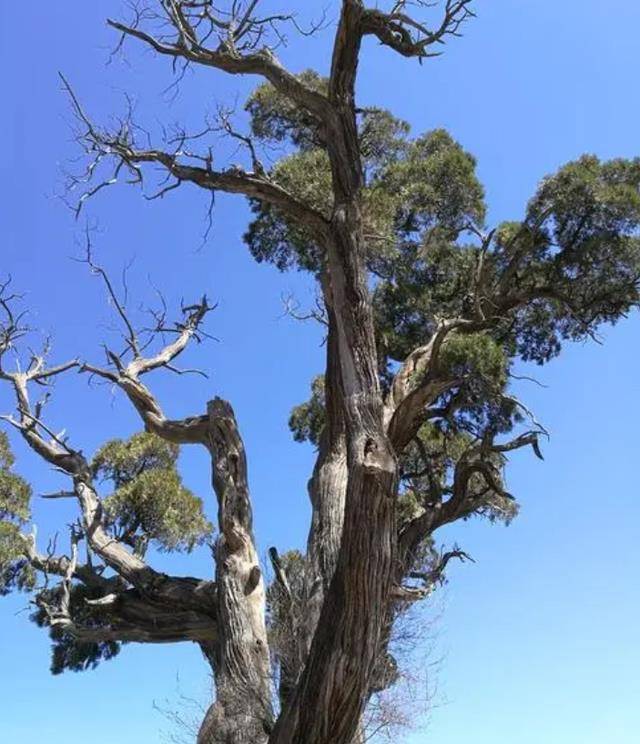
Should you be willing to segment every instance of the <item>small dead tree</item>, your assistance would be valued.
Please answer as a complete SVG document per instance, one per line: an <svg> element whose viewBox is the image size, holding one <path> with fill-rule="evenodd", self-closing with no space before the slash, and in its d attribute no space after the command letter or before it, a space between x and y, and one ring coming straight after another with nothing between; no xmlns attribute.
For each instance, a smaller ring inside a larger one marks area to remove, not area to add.
<svg viewBox="0 0 640 744"><path fill-rule="evenodd" d="M192 641L200 645L215 674L215 698L199 731L199 744L346 744L362 741L367 709L374 695L393 687L400 673L391 650L394 626L409 607L429 596L452 560L467 558L461 550L434 548L439 528L478 515L509 522L518 510L502 475L509 453L529 447L541 458L539 439L547 433L508 388L516 359L544 363L559 353L563 341L594 337L600 324L616 322L638 304L640 283L640 161L583 157L543 180L520 221L486 229L483 191L475 175L475 160L443 130L411 138L408 125L382 109L359 107L354 87L364 41L370 37L402 56L423 61L438 54L473 15L471 0L389 2L370 7L362 0L340 1L328 76L287 70L275 55L289 31L308 33L290 12L261 14L262 1L151 0L134 6L130 22L109 20L120 41L141 43L172 63L178 79L187 68L258 77L260 84L245 105L251 130L244 132L225 108L199 132L175 131L157 146L129 113L112 128L94 124L65 80L78 123L78 139L88 158L85 172L72 178L78 207L121 179L144 185L160 169L167 180L145 194L156 199L190 182L212 196L220 190L249 198L254 216L245 240L257 260L309 271L317 281L321 302L309 315L323 322L327 366L313 383L311 399L294 410L290 422L295 438L317 447L317 460L309 481L312 515L306 555L271 552L274 575L269 604L254 537L245 448L231 405L217 397L187 419L169 420L147 382L156 369L173 369L191 342L198 341L211 307L205 299L182 309L182 317L171 326L163 310L150 334L139 333L104 272L87 253L88 266L101 277L124 330L124 352L107 349L105 366L77 360L49 367L44 355L33 355L25 368L10 369L5 360L26 330L8 286L1 296L0 377L14 393L18 413L5 419L39 456L69 477L69 490L53 496L76 499L80 516L70 532L70 555L38 551L35 536L22 532L28 520L28 487L12 473L9 453L3 439L0 564L4 585L33 586L34 572L59 581L36 591L40 622L52 628L67 665L114 654L118 643ZM113 444L91 459L50 428L31 392L73 370L104 380L122 392L136 410L146 433L134 442ZM220 529L214 547L215 578L193 579L158 573L144 557L150 539L175 547L207 539L209 528L198 505L175 478L175 447L197 444L209 453ZM246 152L246 164L218 168L210 139L223 132ZM114 498L100 499L95 481L102 474L115 484ZM262 162L264 147L283 146L286 154L271 167ZM191 515L186 524L167 521L175 511ZM279 684L275 697L270 665L275 658ZM86 561L79 560L79 544L86 545Z"/></svg>

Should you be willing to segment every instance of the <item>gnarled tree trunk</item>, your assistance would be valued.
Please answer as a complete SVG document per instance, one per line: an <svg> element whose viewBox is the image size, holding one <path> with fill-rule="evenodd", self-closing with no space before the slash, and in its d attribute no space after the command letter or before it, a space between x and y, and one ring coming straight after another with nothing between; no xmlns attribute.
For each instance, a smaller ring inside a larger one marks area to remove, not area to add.
<svg viewBox="0 0 640 744"><path fill-rule="evenodd" d="M208 655L214 671L216 700L207 714L198 737L198 744L246 744L266 741L273 725L269 650L265 622L265 587L253 536L251 507L248 488L246 455L231 406L225 401L216 399L209 404L209 447L213 462L213 485L217 497L220 533L215 550L217 598L218 638Z"/></svg>

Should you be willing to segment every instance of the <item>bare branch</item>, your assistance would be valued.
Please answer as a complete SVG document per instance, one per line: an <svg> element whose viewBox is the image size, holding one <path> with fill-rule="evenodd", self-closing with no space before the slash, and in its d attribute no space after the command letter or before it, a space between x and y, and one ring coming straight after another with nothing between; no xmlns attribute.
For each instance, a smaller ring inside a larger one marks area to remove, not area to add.
<svg viewBox="0 0 640 744"><path fill-rule="evenodd" d="M71 491L59 491L55 492L46 494L41 494L40 497L41 498L49 500L55 500L69 498L75 498L75 492Z"/></svg>
<svg viewBox="0 0 640 744"><path fill-rule="evenodd" d="M125 310L125 304L120 302L112 283L106 271L100 266L94 262L92 254L92 247L88 230L87 228L86 235L86 256L85 260L92 273L100 277L105 285L110 299L122 321L126 329L126 342L135 359L140 358L140 346L138 337L130 320Z"/></svg>
<svg viewBox="0 0 640 744"><path fill-rule="evenodd" d="M445 573L446 569L451 560L459 560L462 562L468 561L475 562L471 556L456 546L451 550L446 552L442 551L432 569L428 572L412 571L409 574L409 578L421 580L426 591L430 590L437 584L442 584L446 582Z"/></svg>
<svg viewBox="0 0 640 744"><path fill-rule="evenodd" d="M162 4L164 13L137 12L130 25L109 19L108 24L125 37L134 38L148 45L158 53L186 64L196 64L214 68L230 74L250 74L262 76L274 85L279 91L323 121L329 118L326 98L305 85L281 65L265 42L266 30L273 32L279 45L287 41L279 28L284 23L290 23L300 32L310 34L322 27L323 20L304 31L292 14L273 14L260 17L255 13L258 3L253 1L245 4L234 2L228 12L217 9L213 2L206 1L195 4L184 0L169 0ZM143 29L142 24L162 22L157 35Z"/></svg>
<svg viewBox="0 0 640 744"><path fill-rule="evenodd" d="M415 57L421 60L430 57L439 56L442 52L432 51L433 48L444 43L447 37L456 37L461 35L461 28L466 21L475 15L471 8L472 0L446 0L443 15L440 24L433 28L417 20L407 12L409 5L426 8L432 7L433 3L419 1L410 3L406 0L396 2L391 12L385 13L375 9L366 10L361 21L364 35L375 35L382 44L391 48L405 57Z"/></svg>
<svg viewBox="0 0 640 744"><path fill-rule="evenodd" d="M80 581L88 586L105 588L113 585L114 580L103 577L99 569L89 564L78 565L77 560L75 566L71 566L71 559L66 556L54 556L50 549L46 556L38 552L36 545L36 532L35 524L31 535L21 535L24 547L24 555L35 570L47 575L53 575L63 577L69 576Z"/></svg>
<svg viewBox="0 0 640 744"><path fill-rule="evenodd" d="M5 376L2 365L4 355L9 351L14 349L18 340L23 337L29 332L29 328L24 323L26 312L17 311L14 306L16 302L21 299L21 295L10 292L11 276L5 281L0 284L0 377Z"/></svg>
<svg viewBox="0 0 640 744"><path fill-rule="evenodd" d="M274 546L269 549L269 557L275 573L276 578L281 589L284 593L289 603L292 601L292 593L289 581L277 550Z"/></svg>
<svg viewBox="0 0 640 744"><path fill-rule="evenodd" d="M206 443L207 427L207 416L192 417L180 421L168 420L151 392L139 379L143 375L160 368L179 373L196 372L204 374L198 370L179 370L173 365L174 360L180 356L192 339L200 341L201 327L207 314L215 308L203 297L201 301L194 305L183 306L182 311L185 319L178 322L171 328L161 325L152 330L154 334L165 333L169 331L176 334L176 338L151 356L142 356L140 343L136 343L137 354L128 364L112 352L107 351L107 355L116 370L106 369L87 363L81 365L80 370L102 378L120 387L125 393L140 415L147 429L168 440L179 443ZM106 273L102 269L100 275L107 281ZM126 329L133 329L132 323L127 322Z"/></svg>
<svg viewBox="0 0 640 744"><path fill-rule="evenodd" d="M87 463L82 453L71 448L61 436L56 434L35 415L31 411L28 389L28 383L47 373L46 369L33 373L36 377L31 377L29 373L16 372L12 373L4 373L0 378L6 381L12 386L16 400L19 419L15 419L10 416L0 417L9 423L19 431L29 446L39 455L53 466L70 475L75 476L87 471ZM58 367L58 373L77 366L76 362ZM51 437L50 441L46 439L41 432Z"/></svg>
<svg viewBox="0 0 640 744"><path fill-rule="evenodd" d="M101 183L82 194L76 206L77 215L85 201L106 186L116 184L123 172L130 174L133 183L143 184L144 177L142 166L149 164L159 164L176 182L147 197L151 199L160 198L184 183L191 183L212 193L219 191L244 195L273 205L310 230L321 240L326 236L328 225L324 215L300 201L292 194L272 180L264 170L251 144L251 149L254 171L249 173L236 165L221 171L212 169L212 154L200 155L183 149L187 136L179 138L178 146L171 151L137 146L133 134L136 129L130 116L122 122L118 131L112 132L100 130L92 124L80 107L77 98L66 80L62 78L63 84L71 99L74 111L84 130L78 134L78 141L92 161L82 176L71 177L70 190L76 186L90 182L97 177L97 167L99 163L114 161L115 165L111 174ZM249 147L250 139L232 130L227 132Z"/></svg>
<svg viewBox="0 0 640 744"><path fill-rule="evenodd" d="M329 322L326 307L320 295L316 296L315 301L315 307L305 312L300 312L300 303L290 294L282 297L284 308L283 315L293 318L294 320L303 321L313 320L328 328Z"/></svg>

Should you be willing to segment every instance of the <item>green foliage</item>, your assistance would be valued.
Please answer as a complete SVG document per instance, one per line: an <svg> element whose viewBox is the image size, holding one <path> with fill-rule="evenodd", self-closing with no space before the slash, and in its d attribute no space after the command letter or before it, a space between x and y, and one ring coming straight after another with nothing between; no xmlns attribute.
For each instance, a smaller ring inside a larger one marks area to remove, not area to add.
<svg viewBox="0 0 640 744"><path fill-rule="evenodd" d="M518 230L512 225L503 226L497 263L504 265L517 251L523 258L512 280L512 293L529 298L514 311L513 341L515 352L525 359L543 363L559 353L562 340L579 340L591 335L601 323L614 323L638 302L638 280L640 276L640 159L602 162L594 156L583 156L544 180L528 207L526 219Z"/></svg>
<svg viewBox="0 0 640 744"><path fill-rule="evenodd" d="M483 191L474 174L475 162L444 130L437 130L413 141L407 139L409 126L386 111L373 108L361 111L359 129L362 162L367 181L362 197L362 212L371 268L374 273L389 276L407 251L406 240L415 240L428 231L432 239L437 231L442 236L455 237L468 222L481 222L484 217ZM284 157L275 165L270 174L274 180L310 206L329 217L332 206L331 173L327 156L320 142L313 120L301 114L269 86L260 87L250 99L247 107L251 116L254 133L271 142L289 141L298 149ZM256 260L274 263L281 271L293 267L316 272L322 267L322 256L310 235L272 207L253 201L252 207L255 217L244 238ZM314 77L319 90L326 83Z"/></svg>
<svg viewBox="0 0 640 744"><path fill-rule="evenodd" d="M396 505L399 526L419 515L425 504L436 498L436 493L446 494L451 487L455 465L476 441L473 431L481 431L490 427L497 433L510 430L521 418L512 401L503 399L501 393L506 382L506 361L502 348L487 334L453 337L442 356L443 374L466 375L467 381L458 393L462 400L456 412L445 421L424 424L420 429L415 440L405 449L400 458L400 471L403 475ZM318 375L313 381L310 400L294 408L288 423L295 441L306 442L318 446L325 421L324 378ZM516 502L493 489L487 487L486 479L476 473L470 480L468 492L476 501L476 513L495 521L511 522L518 510ZM497 483L503 488L501 473L506 463L504 456L495 453L486 460L492 464Z"/></svg>
<svg viewBox="0 0 640 744"><path fill-rule="evenodd" d="M476 160L461 148L446 131L439 129L417 138L405 149L403 157L390 164L388 169L382 173L379 187L394 195L397 202L397 228L400 232L423 234L425 230L436 228L454 240L468 223L482 224L485 215L484 192L475 175Z"/></svg>
<svg viewBox="0 0 640 744"><path fill-rule="evenodd" d="M14 457L10 449L8 439L4 433L0 431L0 520L13 520L19 523L25 523L30 517L30 506L31 488L21 477L12 472Z"/></svg>
<svg viewBox="0 0 640 744"><path fill-rule="evenodd" d="M282 271L294 266L316 272L321 263L320 253L309 234L302 226L290 222L283 218L278 210L254 199L250 204L256 218L250 225L244 238L256 260L272 262ZM272 170L271 175L272 179L284 188L295 194L298 199L328 216L332 207L331 194L331 176L327 157L323 150L315 149L303 149L297 153L281 159Z"/></svg>
<svg viewBox="0 0 640 744"><path fill-rule="evenodd" d="M24 541L21 535L21 529L30 518L30 506L31 488L22 478L13 472L14 458L5 434L0 431L0 595L4 595L13 589L31 589L35 582L34 574L24 557Z"/></svg>
<svg viewBox="0 0 640 744"><path fill-rule="evenodd" d="M13 590L31 590L35 584L35 575L30 565L24 558L24 543L18 526L7 521L0 521L0 596L6 595Z"/></svg>
<svg viewBox="0 0 640 744"><path fill-rule="evenodd" d="M502 223L485 258L485 286L496 291L497 305L487 308L500 316L492 331L494 339L504 348L504 355L542 364L558 354L563 340L581 340L593 334L602 322L615 323L638 301L638 280L640 276L640 242L639 237L640 161L615 160L603 163L587 155L544 180L529 205L524 222ZM401 361L414 347L425 342L434 333L436 317L469 317L472 309L470 300L478 254L477 247L452 242L444 215L440 214L421 238L403 242L381 266L374 296L380 347L387 359Z"/></svg>
<svg viewBox="0 0 640 744"><path fill-rule="evenodd" d="M202 500L182 485L176 466L179 448L149 433L139 433L126 440L113 440L105 444L96 455L93 462L94 472L105 480L112 482L116 490L104 500L104 509L110 527L116 536L132 544L140 537L154 541L161 550L169 551L190 550L210 536L212 528L204 514Z"/></svg>
<svg viewBox="0 0 640 744"><path fill-rule="evenodd" d="M380 259L376 267L381 278L374 288L373 302L379 343L387 361L403 361L412 350L426 342L435 330L438 317L458 317L464 314L466 298L470 289L475 263L475 253L473 249L465 247L460 248L447 241L432 237L427 244L408 241L402 243L392 255Z"/></svg>
<svg viewBox="0 0 640 744"><path fill-rule="evenodd" d="M494 337L508 356L544 363L559 353L563 340L581 340L603 322L613 323L637 301L637 281L640 274L640 160L602 161L586 155L544 180L529 205L524 220L501 225L485 257L486 286L498 288L502 274L509 268L508 291L501 287L502 321L495 324ZM475 174L475 159L441 129L410 140L407 125L381 109L366 109L359 116L360 145L367 183L361 198L370 269L374 278L374 295L382 370L388 362L403 360L412 349L430 339L437 317L468 316L478 248L459 241L468 226L481 227L485 218L484 192ZM289 144L295 149L273 167L272 177L304 201L328 215L331 208L330 172L315 119L299 111L269 85L262 85L247 103L254 133L270 143ZM317 272L322 264L321 253L307 234L272 208L254 204L254 219L245 238L254 256L284 269L294 267ZM301 79L316 90L326 92L326 80L313 73L304 73Z"/></svg>
<svg viewBox="0 0 640 744"><path fill-rule="evenodd" d="M301 109L269 83L257 86L244 107L250 116L252 135L268 144L292 144L298 151L317 150L322 149L322 139L319 132L319 124L313 116ZM388 111L377 108L368 108L360 111L361 124L360 128L361 154L367 170L375 172L378 168L395 160L404 148L404 140L409 131L409 125L391 115ZM328 80L312 70L307 70L297 77L308 87L325 95L328 91Z"/></svg>
<svg viewBox="0 0 640 744"><path fill-rule="evenodd" d="M483 333L452 333L444 343L436 372L441 379L456 380L455 388L443 395L438 405L456 404L439 432L424 427L420 434L440 487L446 489L456 460L477 436L506 433L522 420L517 408L506 392L510 367L516 358L542 364L558 354L564 340L581 340L593 334L602 322L614 323L637 303L640 274L640 160L603 162L587 155L542 181L521 222L503 222L482 252L482 275L477 274L481 253L476 237L485 221L484 192L475 174L476 160L442 129L411 140L407 125L384 111L372 109L360 114L359 131L366 185L362 194L362 210L372 287L381 380L386 386L396 367L412 350L430 341L440 318L475 318L478 292L486 315L494 316ZM329 217L332 204L329 165L313 120L291 111L267 85L250 101L255 133L272 142L288 143L296 149L273 167L272 176L294 194ZM247 243L257 260L273 262L281 270L294 267L318 273L323 255L307 234L275 210L254 203L254 219L247 234ZM317 447L324 422L324 392L321 378L315 379L310 400L294 408L289 422L295 441L309 441ZM468 485L471 493L477 490L477 513L508 521L518 512L515 503L493 489L476 472ZM398 504L399 520L410 518L426 495L430 482L423 477L403 486ZM410 447L401 466L407 471L415 454ZM491 463L499 481L503 459ZM313 84L321 91L326 83L316 76Z"/></svg>
<svg viewBox="0 0 640 744"><path fill-rule="evenodd" d="M250 114L252 133L255 137L271 143L283 143L289 141L299 148L304 149L317 146L319 142L317 133L318 123L314 118L269 84L265 83L257 87L246 103L245 110ZM308 70L297 76L306 86L320 93L327 93L328 81L313 70Z"/></svg>
<svg viewBox="0 0 640 744"><path fill-rule="evenodd" d="M36 573L24 556L24 538L21 530L30 518L30 506L31 488L26 482L12 471L14 460L6 435L0 431L0 596L14 590L32 591L36 589ZM65 668L77 671L95 667L100 660L112 658L118 653L119 643L80 644L71 636L58 628L51 628L50 632L53 643L51 669L54 674L60 674ZM95 622L84 599L96 598L96 594L82 585L72 587L70 606L73 616L90 625ZM58 604L61 587L39 589L35 599L53 605ZM39 626L49 626L44 608L40 607L30 616Z"/></svg>
<svg viewBox="0 0 640 744"><path fill-rule="evenodd" d="M409 488L404 488L400 490L397 498L396 513L398 524L401 527L419 516L423 511L423 500L424 494L417 489Z"/></svg>
<svg viewBox="0 0 640 744"><path fill-rule="evenodd" d="M439 375L446 379L459 380L456 389L456 410L449 419L449 425L461 431L473 430L479 433L491 429L495 434L509 432L520 419L519 414L513 403L503 397L507 386L510 361L503 346L487 333L466 334L452 334L443 346L439 362Z"/></svg>
<svg viewBox="0 0 640 744"><path fill-rule="evenodd" d="M78 672L96 668L101 661L107 661L115 657L120 651L122 644L112 641L94 643L80 642L72 635L59 627L50 627L46 611L41 605L35 610L29 618L40 627L48 627L52 643L51 672L55 675L68 671ZM69 605L70 613L77 625L86 628L99 627L101 623L85 600L97 599L102 593L80 584L72 586ZM45 589L38 593L38 601L54 606L59 605L61 588L59 585L51 589Z"/></svg>
<svg viewBox="0 0 640 744"><path fill-rule="evenodd" d="M400 503L401 507L401 517L412 518L425 505L439 499L441 494L448 494L453 486L455 465L468 454L476 439L464 430L450 423L426 423L420 429L416 438L402 455L401 470L403 474ZM491 521L501 521L508 524L518 513L518 505L513 499L490 487L483 476L477 473L472 475L466 491L475 503L474 514L486 517ZM504 489L502 471L506 463L505 457L498 452L484 458L491 466L496 482L500 489Z"/></svg>
<svg viewBox="0 0 640 744"><path fill-rule="evenodd" d="M361 113L359 132L361 156L366 173L368 182L380 179L388 167L399 161L407 152L409 148L409 144L407 140L410 130L408 123L395 117L387 110L376 108L368 108Z"/></svg>
<svg viewBox="0 0 640 744"><path fill-rule="evenodd" d="M259 262L266 262L273 263L281 272L295 267L310 271L316 271L321 262L320 252L308 233L299 226L287 223L277 209L253 199L250 203L252 212L257 217L251 223L244 236L245 241L255 259Z"/></svg>
<svg viewBox="0 0 640 744"><path fill-rule="evenodd" d="M308 441L317 447L319 443L326 416L325 411L324 382L324 376L320 375L314 378L311 387L311 396L309 400L293 409L289 419L289 427L296 442L303 442Z"/></svg>
<svg viewBox="0 0 640 744"><path fill-rule="evenodd" d="M453 334L444 345L439 358L439 364L442 370L442 374L455 379L472 379L482 380L500 389L506 382L506 367L507 361L503 348L489 335L482 333L468 334Z"/></svg>
<svg viewBox="0 0 640 744"><path fill-rule="evenodd" d="M640 159L627 160L616 159L602 163L596 156L587 155L562 167L556 175L544 179L536 195L529 205L528 218L534 220L545 214L552 223L547 222L554 243L565 252L565 256L570 253L577 259L577 254L584 250L591 254L595 253L592 241L607 241L636 232L640 217Z"/></svg>

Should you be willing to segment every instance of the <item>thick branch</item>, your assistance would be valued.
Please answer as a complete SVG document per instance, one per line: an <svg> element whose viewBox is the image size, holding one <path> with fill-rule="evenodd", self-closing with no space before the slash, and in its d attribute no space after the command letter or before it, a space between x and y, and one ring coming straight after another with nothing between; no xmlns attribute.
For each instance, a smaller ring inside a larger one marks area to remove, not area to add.
<svg viewBox="0 0 640 744"><path fill-rule="evenodd" d="M211 610L211 582L201 582L196 580L171 577L157 572L107 533L104 527L102 504L93 483L90 465L82 453L72 448L31 413L28 392L28 382L33 378L28 375L39 376L46 373L41 369L37 372L4 374L13 386L18 403L19 419L8 419L19 431L29 446L43 459L72 477L75 494L81 511L83 528L92 550L124 579L139 588L143 592L178 606ZM40 433L43 429L52 437L49 441ZM68 561L64 566L64 571L69 569ZM74 566L73 572L82 570ZM58 564L61 571L64 565ZM33 553L34 561L38 555Z"/></svg>
<svg viewBox="0 0 640 744"><path fill-rule="evenodd" d="M538 440L542 430L526 432L506 442L496 443L492 436L486 436L469 447L458 459L454 468L453 481L449 497L445 502L440 498L427 505L422 513L405 525L399 537L399 556L411 556L422 542L437 529L443 526L473 513L482 506L482 499L490 492L508 501L514 499L502 485L500 473L496 464L496 459L505 453L531 446L537 457L542 458ZM470 487L474 476L480 476L487 486L479 492Z"/></svg>
<svg viewBox="0 0 640 744"><path fill-rule="evenodd" d="M212 457L214 489L218 500L218 518L220 533L216 546L217 611L219 619L219 641L215 650L214 666L217 694L217 701L206 717L198 742L233 742L241 730L243 740L261 742L274 723L271 701L270 660L265 618L266 604L265 586L253 536L251 503L248 485L246 455L233 410L228 402L217 397L208 404L209 428L208 447Z"/></svg>
<svg viewBox="0 0 640 744"><path fill-rule="evenodd" d="M437 374L439 354L449 335L455 332L469 332L481 330L484 322L455 318L440 322L437 329L428 343L416 349L409 355L396 374L385 402L385 420L389 437L397 451L401 452L415 435L418 429L425 419L427 407L446 391L459 384L459 380L443 378Z"/></svg>
<svg viewBox="0 0 640 744"><path fill-rule="evenodd" d="M94 619L93 623L76 623L71 613L67 611L57 612L50 620L50 624L63 630L81 643L101 643L110 641L123 642L156 643L168 643L185 641L200 642L211 642L217 639L217 629L215 621L211 615L192 611L183 611L174 607L168 607L141 597L135 590L106 595L96 600L86 600Z"/></svg>
<svg viewBox="0 0 640 744"><path fill-rule="evenodd" d="M81 452L74 450L67 445L66 441L49 429L32 410L29 397L28 386L31 381L39 381L77 366L77 362L72 362L46 371L40 364L33 371L8 373L1 373L0 378L6 381L12 386L16 400L18 413L18 420L8 416L1 417L19 431L29 446L34 451L47 462L71 476L75 476L87 471L88 467L85 459ZM49 439L45 438L44 434L49 435Z"/></svg>

